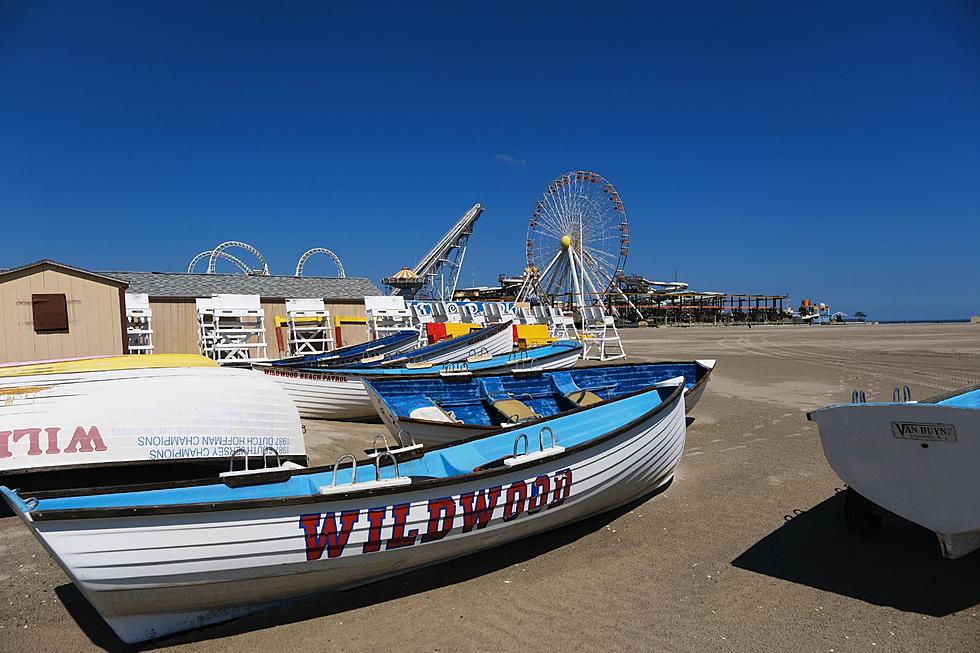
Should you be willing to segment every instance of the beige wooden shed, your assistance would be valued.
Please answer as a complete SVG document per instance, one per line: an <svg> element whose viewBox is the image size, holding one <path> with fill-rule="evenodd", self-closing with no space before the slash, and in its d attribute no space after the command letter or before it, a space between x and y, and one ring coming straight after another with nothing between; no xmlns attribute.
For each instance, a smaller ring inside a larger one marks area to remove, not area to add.
<svg viewBox="0 0 980 653"><path fill-rule="evenodd" d="M45 259L15 268L0 271L0 362L26 361L98 355L117 355L127 353L127 344L124 295L128 282Z"/></svg>

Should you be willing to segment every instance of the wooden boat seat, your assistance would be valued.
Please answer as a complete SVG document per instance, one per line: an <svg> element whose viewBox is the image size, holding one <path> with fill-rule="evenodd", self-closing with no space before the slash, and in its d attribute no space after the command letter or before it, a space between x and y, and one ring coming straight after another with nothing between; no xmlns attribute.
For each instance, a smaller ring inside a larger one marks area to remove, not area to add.
<svg viewBox="0 0 980 653"><path fill-rule="evenodd" d="M497 377L488 377L479 381L482 400L507 421L514 423L536 419L541 417L524 402L514 398L503 386L501 379Z"/></svg>
<svg viewBox="0 0 980 653"><path fill-rule="evenodd" d="M514 399L503 399L492 402L491 406L509 421L514 422L528 421L539 417L531 408L521 401Z"/></svg>
<svg viewBox="0 0 980 653"><path fill-rule="evenodd" d="M573 391L564 397L579 406L584 407L592 406L603 401L601 397L590 391L582 389L584 390Z"/></svg>
<svg viewBox="0 0 980 653"><path fill-rule="evenodd" d="M551 375L551 379L552 387L557 394L576 406L581 407L586 407L595 405L602 402L602 398L590 390L581 388L574 380L568 372L556 372Z"/></svg>

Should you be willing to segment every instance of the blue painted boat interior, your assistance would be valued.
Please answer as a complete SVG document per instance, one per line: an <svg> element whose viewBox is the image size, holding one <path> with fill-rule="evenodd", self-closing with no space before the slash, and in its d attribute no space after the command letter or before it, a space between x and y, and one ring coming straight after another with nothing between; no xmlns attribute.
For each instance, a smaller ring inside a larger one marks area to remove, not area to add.
<svg viewBox="0 0 980 653"><path fill-rule="evenodd" d="M582 349L578 342L569 340L559 340L554 343L525 350L521 352L496 355L486 360L466 363L466 369L473 372L490 371L500 368L508 368L518 365L533 366L536 361L567 354L573 350ZM390 367L374 367L357 365L340 368L330 368L330 373L344 373L376 376L413 376L437 374L441 371L461 370L461 363L448 363L422 368ZM311 368L310 371L323 371L319 368Z"/></svg>
<svg viewBox="0 0 980 653"><path fill-rule="evenodd" d="M965 408L980 409L980 388L979 388L936 402L940 405L951 406Z"/></svg>
<svg viewBox="0 0 980 653"><path fill-rule="evenodd" d="M33 509L37 511L72 509L176 505L318 495L318 487L332 484L333 471L293 476L289 481L244 487L232 488L220 483L179 488L122 492L109 494L41 499ZM513 455L515 440L519 433L526 433L532 453L539 449L539 433L537 427L523 431L510 431L424 453L423 457L398 464L400 475L418 479L447 478L471 473L477 467ZM670 397L675 388L655 388L624 399L560 417L547 425L553 429L558 444L567 448L600 437L614 429L635 421ZM362 481L375 480L374 462L364 462L358 466L357 480ZM338 470L337 484L350 484L353 472L349 467ZM7 488L0 488L24 512L27 508L19 497ZM394 467L389 464L381 468L381 478L394 478ZM550 438L545 435L545 447L549 446Z"/></svg>
<svg viewBox="0 0 980 653"><path fill-rule="evenodd" d="M333 350L322 354L312 354L300 357L292 357L272 362L273 366L296 366L300 364L312 364L318 362L337 360L355 360L378 350L388 350L396 347L418 338L418 333L413 330L405 330L380 339Z"/></svg>
<svg viewBox="0 0 980 653"><path fill-rule="evenodd" d="M704 368L692 362L607 366L554 371L532 376L500 376L484 378L444 379L373 379L366 381L386 404L392 413L401 417L409 417L415 409L438 406L458 420L471 425L498 426L506 419L491 406L495 400L510 399L521 401L539 415L548 417L577 406L566 397L571 393L586 390L604 400L630 393L674 377L683 376L686 388L692 387L706 373Z"/></svg>

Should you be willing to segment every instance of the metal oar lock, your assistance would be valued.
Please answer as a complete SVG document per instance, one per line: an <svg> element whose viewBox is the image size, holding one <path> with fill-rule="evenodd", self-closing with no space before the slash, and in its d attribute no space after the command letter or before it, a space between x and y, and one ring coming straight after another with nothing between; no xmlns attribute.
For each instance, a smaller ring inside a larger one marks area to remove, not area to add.
<svg viewBox="0 0 980 653"><path fill-rule="evenodd" d="M359 491L383 487L400 486L408 485L412 482L410 477L400 475L398 461L391 450L380 451L374 458L375 480L357 483L357 461L353 454L349 453L342 454L337 460L333 467L332 480L330 486L320 486L318 490L321 495ZM351 461L351 480L349 484L337 485L337 473L341 463L348 459ZM394 476L390 478L381 479L381 461L386 458L390 460L393 466ZM377 435L374 442L377 442Z"/></svg>
<svg viewBox="0 0 980 653"><path fill-rule="evenodd" d="M904 384L903 388L895 387L893 390L893 403L911 403L912 399L910 387Z"/></svg>
<svg viewBox="0 0 980 653"><path fill-rule="evenodd" d="M301 469L302 467L288 461L284 464L277 449L268 445L262 449L263 468L250 469L248 451L244 448L239 448L233 451L229 458L229 471L219 474L219 478L230 487L236 487L271 483L282 482L290 479L294 469ZM243 469L235 470L235 460L240 454L243 460ZM270 467L268 463L270 453L275 458L275 467Z"/></svg>
<svg viewBox="0 0 980 653"><path fill-rule="evenodd" d="M389 453L394 457L403 461L409 459L420 457L423 453L424 448L423 444L416 442L414 438L404 430L399 430L396 438L398 446L393 449L389 446L387 438L383 433L376 434L372 442L372 447L373 451L366 452L369 458L377 459L381 453ZM378 447L379 439L385 447L383 452Z"/></svg>
<svg viewBox="0 0 980 653"><path fill-rule="evenodd" d="M558 445L556 436L552 428L545 426L539 430L539 450L534 452L529 451L529 442L527 434L523 432L517 435L515 439L512 457L505 458L503 462L505 466L510 467L522 464L526 462L548 457L559 454L565 451L564 447ZM544 435L546 431L549 435L550 441L550 446L545 447L545 442ZM524 446L523 453L518 453L520 444L523 440Z"/></svg>

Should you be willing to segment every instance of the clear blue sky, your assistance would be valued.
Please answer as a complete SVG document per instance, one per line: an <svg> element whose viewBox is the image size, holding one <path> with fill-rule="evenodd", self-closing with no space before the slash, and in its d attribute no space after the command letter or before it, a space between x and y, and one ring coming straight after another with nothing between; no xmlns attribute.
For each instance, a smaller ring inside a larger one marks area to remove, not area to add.
<svg viewBox="0 0 980 653"><path fill-rule="evenodd" d="M93 269L183 270L192 255L223 240L240 239L256 245L279 273L291 273L300 252L325 245L340 254L350 274L379 278L415 261L474 201L487 207L470 245L462 282L488 283L522 269L528 216L548 182L569 169L594 169L617 185L628 210L633 240L627 271L654 278L678 277L697 289L789 294L830 303L835 310L862 310L879 319L966 317L980 310L980 2L711 3L518 2L373 5L361 10L349 3L184 3L0 2L0 268L46 257ZM333 273L326 258L311 259L308 273Z"/></svg>

